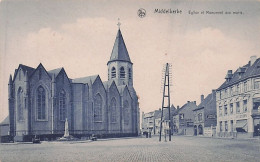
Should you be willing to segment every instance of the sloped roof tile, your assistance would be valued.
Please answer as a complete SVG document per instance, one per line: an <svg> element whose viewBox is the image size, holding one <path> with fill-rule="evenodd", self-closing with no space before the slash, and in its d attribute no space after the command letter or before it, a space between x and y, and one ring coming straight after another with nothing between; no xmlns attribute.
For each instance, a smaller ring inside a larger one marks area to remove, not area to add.
<svg viewBox="0 0 260 162"><path fill-rule="evenodd" d="M95 75L91 76L85 77L80 78L72 79L72 83L80 83L89 84L93 84L93 83L96 79L98 76L99 75Z"/></svg>
<svg viewBox="0 0 260 162"><path fill-rule="evenodd" d="M238 68L234 73L232 79L228 81L226 80L217 90L225 89L226 88L241 81L245 80L251 77L258 76L260 76L260 58L258 58L254 63L253 65L250 65L250 62L242 67L246 69L244 73L243 74L239 74L240 69L241 67Z"/></svg>
<svg viewBox="0 0 260 162"><path fill-rule="evenodd" d="M132 63L129 56L124 40L122 35L120 29L119 29L117 34L115 42L113 48L110 59L108 62L109 64L109 62L118 61L124 61L128 62L132 64Z"/></svg>

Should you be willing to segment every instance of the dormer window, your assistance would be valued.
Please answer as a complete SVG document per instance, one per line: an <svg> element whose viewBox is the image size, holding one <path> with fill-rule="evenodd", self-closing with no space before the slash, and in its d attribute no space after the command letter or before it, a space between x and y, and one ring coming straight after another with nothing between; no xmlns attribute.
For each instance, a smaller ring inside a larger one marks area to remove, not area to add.
<svg viewBox="0 0 260 162"><path fill-rule="evenodd" d="M232 78L233 77L232 70L228 70L227 74L225 78L228 83Z"/></svg>
<svg viewBox="0 0 260 162"><path fill-rule="evenodd" d="M237 72L238 72L238 73L240 77L245 73L246 69L245 67L240 67Z"/></svg>

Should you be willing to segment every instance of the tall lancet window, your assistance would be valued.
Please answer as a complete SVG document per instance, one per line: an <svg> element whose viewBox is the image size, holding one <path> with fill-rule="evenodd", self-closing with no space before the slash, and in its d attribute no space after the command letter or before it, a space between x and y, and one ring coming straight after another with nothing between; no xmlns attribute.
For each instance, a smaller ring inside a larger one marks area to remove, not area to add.
<svg viewBox="0 0 260 162"><path fill-rule="evenodd" d="M116 101L114 97L111 101L111 122L116 122Z"/></svg>
<svg viewBox="0 0 260 162"><path fill-rule="evenodd" d="M94 121L97 122L102 122L102 99L100 94L98 94L95 96L94 103Z"/></svg>
<svg viewBox="0 0 260 162"><path fill-rule="evenodd" d="M37 90L37 119L40 120L45 120L46 118L46 94L45 89L41 86L39 86Z"/></svg>
<svg viewBox="0 0 260 162"><path fill-rule="evenodd" d="M130 67L128 71L129 75L129 79L132 79L132 71Z"/></svg>
<svg viewBox="0 0 260 162"><path fill-rule="evenodd" d="M116 78L116 71L115 67L112 67L111 74L111 78Z"/></svg>
<svg viewBox="0 0 260 162"><path fill-rule="evenodd" d="M120 78L125 78L125 72L124 67L121 67L120 70Z"/></svg>
<svg viewBox="0 0 260 162"><path fill-rule="evenodd" d="M19 88L17 96L17 102L18 116L18 120L24 120L24 115L23 111L24 107L23 100L23 92L22 88Z"/></svg>
<svg viewBox="0 0 260 162"><path fill-rule="evenodd" d="M65 121L66 117L66 94L64 90L62 90L59 95L59 113L60 119L61 121Z"/></svg>
<svg viewBox="0 0 260 162"><path fill-rule="evenodd" d="M125 107L123 107L124 115L123 113L124 117L124 122L127 126L129 124L130 114L129 108L129 104L128 101L125 101L123 106Z"/></svg>

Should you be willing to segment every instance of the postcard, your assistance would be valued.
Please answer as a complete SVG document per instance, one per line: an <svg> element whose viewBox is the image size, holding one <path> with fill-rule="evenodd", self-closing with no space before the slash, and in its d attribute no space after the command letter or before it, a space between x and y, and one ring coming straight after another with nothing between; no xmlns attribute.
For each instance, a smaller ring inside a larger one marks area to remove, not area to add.
<svg viewBox="0 0 260 162"><path fill-rule="evenodd" d="M199 161L259 161L260 115L260 69L260 0L254 0L218 0L200 1L186 0L182 1L172 0L136 0L132 1L108 0L0 0L0 81L0 134L1 138L0 153L0 161Z"/></svg>

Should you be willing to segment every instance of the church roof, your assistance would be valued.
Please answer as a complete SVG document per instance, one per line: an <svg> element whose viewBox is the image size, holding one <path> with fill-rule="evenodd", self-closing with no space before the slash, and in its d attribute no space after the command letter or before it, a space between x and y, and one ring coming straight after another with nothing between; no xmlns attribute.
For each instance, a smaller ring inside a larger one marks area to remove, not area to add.
<svg viewBox="0 0 260 162"><path fill-rule="evenodd" d="M127 85L119 85L121 86L117 86L120 94L123 94L124 90L126 86Z"/></svg>
<svg viewBox="0 0 260 162"><path fill-rule="evenodd" d="M48 73L51 74L55 74L56 77L62 69L63 68L56 68L58 69L49 70Z"/></svg>
<svg viewBox="0 0 260 162"><path fill-rule="evenodd" d="M32 73L33 73L35 69L31 67L21 64L20 63L18 67L15 71L14 78L16 77L18 71L17 71L20 67L24 72L27 71L29 77Z"/></svg>
<svg viewBox="0 0 260 162"><path fill-rule="evenodd" d="M112 84L113 82L113 80L108 80L110 81L104 81L103 84L106 90L108 90Z"/></svg>
<svg viewBox="0 0 260 162"><path fill-rule="evenodd" d="M82 83L87 84L85 83L89 84L93 84L93 83L96 79L98 76L99 75L95 75L91 76L85 77L80 78L72 79L72 83Z"/></svg>
<svg viewBox="0 0 260 162"><path fill-rule="evenodd" d="M108 62L109 63L115 61L123 61L128 62L132 64L132 63L129 56L124 40L122 35L120 29L119 29L117 34L115 42L113 48L110 59Z"/></svg>
<svg viewBox="0 0 260 162"><path fill-rule="evenodd" d="M32 73L35 69L31 67L24 65L20 64L20 67L24 70L28 72L28 75L32 74Z"/></svg>

